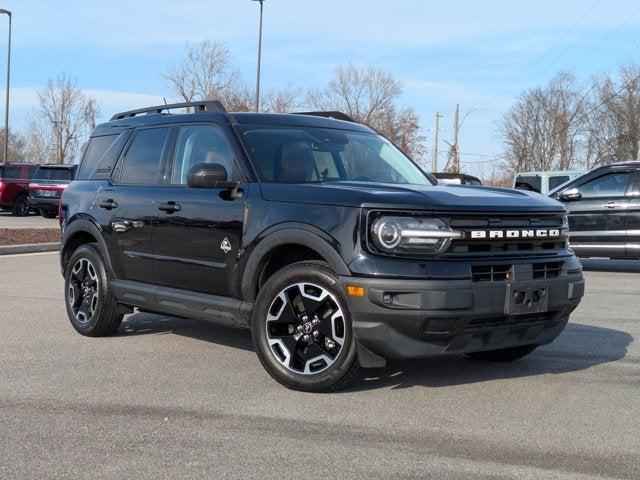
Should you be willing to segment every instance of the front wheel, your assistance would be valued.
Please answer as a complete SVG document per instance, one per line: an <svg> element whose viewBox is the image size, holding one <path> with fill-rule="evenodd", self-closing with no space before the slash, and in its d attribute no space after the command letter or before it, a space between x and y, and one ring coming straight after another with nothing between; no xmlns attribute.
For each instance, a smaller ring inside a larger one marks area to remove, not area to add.
<svg viewBox="0 0 640 480"><path fill-rule="evenodd" d="M340 282L332 271L323 265L309 262L299 262L291 265L275 273L261 289L253 308L251 325L253 343L261 363L273 378L288 388L305 391L325 391L343 388L354 379L359 368L350 315Z"/></svg>
<svg viewBox="0 0 640 480"><path fill-rule="evenodd" d="M538 345L526 345L522 346L496 350L477 352L470 353L467 355L476 360L499 362L508 362L518 360L530 354L536 349Z"/></svg>
<svg viewBox="0 0 640 480"><path fill-rule="evenodd" d="M108 275L102 258L93 244L87 244L79 247L72 255L65 269L65 302L68 315L72 325L82 335L95 337L111 335L117 331L123 319L123 315L118 313L116 302L112 295Z"/></svg>

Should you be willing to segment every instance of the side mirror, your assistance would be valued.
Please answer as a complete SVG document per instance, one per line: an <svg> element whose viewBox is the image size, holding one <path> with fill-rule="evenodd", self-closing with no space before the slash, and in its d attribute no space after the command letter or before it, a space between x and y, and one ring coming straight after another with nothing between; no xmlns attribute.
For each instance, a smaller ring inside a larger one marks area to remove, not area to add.
<svg viewBox="0 0 640 480"><path fill-rule="evenodd" d="M578 188L574 187L564 191L559 194L559 199L562 201L574 201L582 199L582 195L578 189Z"/></svg>
<svg viewBox="0 0 640 480"><path fill-rule="evenodd" d="M216 163L200 163L192 167L187 174L187 186L194 188L229 188L228 183L234 183L232 182L227 182L227 172L224 166Z"/></svg>

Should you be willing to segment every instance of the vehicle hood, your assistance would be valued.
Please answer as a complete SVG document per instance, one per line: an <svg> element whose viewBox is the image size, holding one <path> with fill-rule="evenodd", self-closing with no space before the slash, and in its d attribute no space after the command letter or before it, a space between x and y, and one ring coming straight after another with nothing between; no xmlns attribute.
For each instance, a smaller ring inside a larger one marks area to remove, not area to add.
<svg viewBox="0 0 640 480"><path fill-rule="evenodd" d="M309 184L283 184L265 183L261 184L261 190L264 200L297 203L324 204L341 206L420 209L436 211L497 212L562 212L566 210L562 204L550 198L533 192L489 187L467 186L453 186L403 185L357 182L325 182Z"/></svg>

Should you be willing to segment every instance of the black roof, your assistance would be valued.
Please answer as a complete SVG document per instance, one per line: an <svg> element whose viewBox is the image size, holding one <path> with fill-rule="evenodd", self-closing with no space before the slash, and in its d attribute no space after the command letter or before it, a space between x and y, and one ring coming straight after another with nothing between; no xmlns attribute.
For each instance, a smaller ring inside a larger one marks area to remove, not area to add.
<svg viewBox="0 0 640 480"><path fill-rule="evenodd" d="M228 122L237 125L261 125L319 127L348 130L370 133L376 133L366 126L355 122L333 118L331 116L338 116L339 112L326 112L326 116L320 116L324 112L286 113L226 112L220 111L202 111L195 113L177 113L173 114L162 112L158 113L155 106L148 109L137 110L114 115L113 119L97 126L92 135L97 136L118 133L129 128L151 125L158 125L175 123L211 121L222 123ZM344 118L349 118L345 114Z"/></svg>

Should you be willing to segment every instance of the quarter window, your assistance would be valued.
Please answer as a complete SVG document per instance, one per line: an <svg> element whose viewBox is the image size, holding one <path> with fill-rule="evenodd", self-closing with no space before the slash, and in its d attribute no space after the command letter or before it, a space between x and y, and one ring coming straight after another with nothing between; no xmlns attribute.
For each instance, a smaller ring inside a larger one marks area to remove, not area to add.
<svg viewBox="0 0 640 480"><path fill-rule="evenodd" d="M187 185L187 173L194 166L201 163L216 163L225 167L229 179L234 178L234 156L232 148L220 128L213 125L188 125L180 128L171 177L171 183L177 185Z"/></svg>
<svg viewBox="0 0 640 480"><path fill-rule="evenodd" d="M136 133L131 145L124 156L122 171L120 177L120 183L127 184L152 185L159 183L163 151L168 138L169 128L152 128L140 130Z"/></svg>

